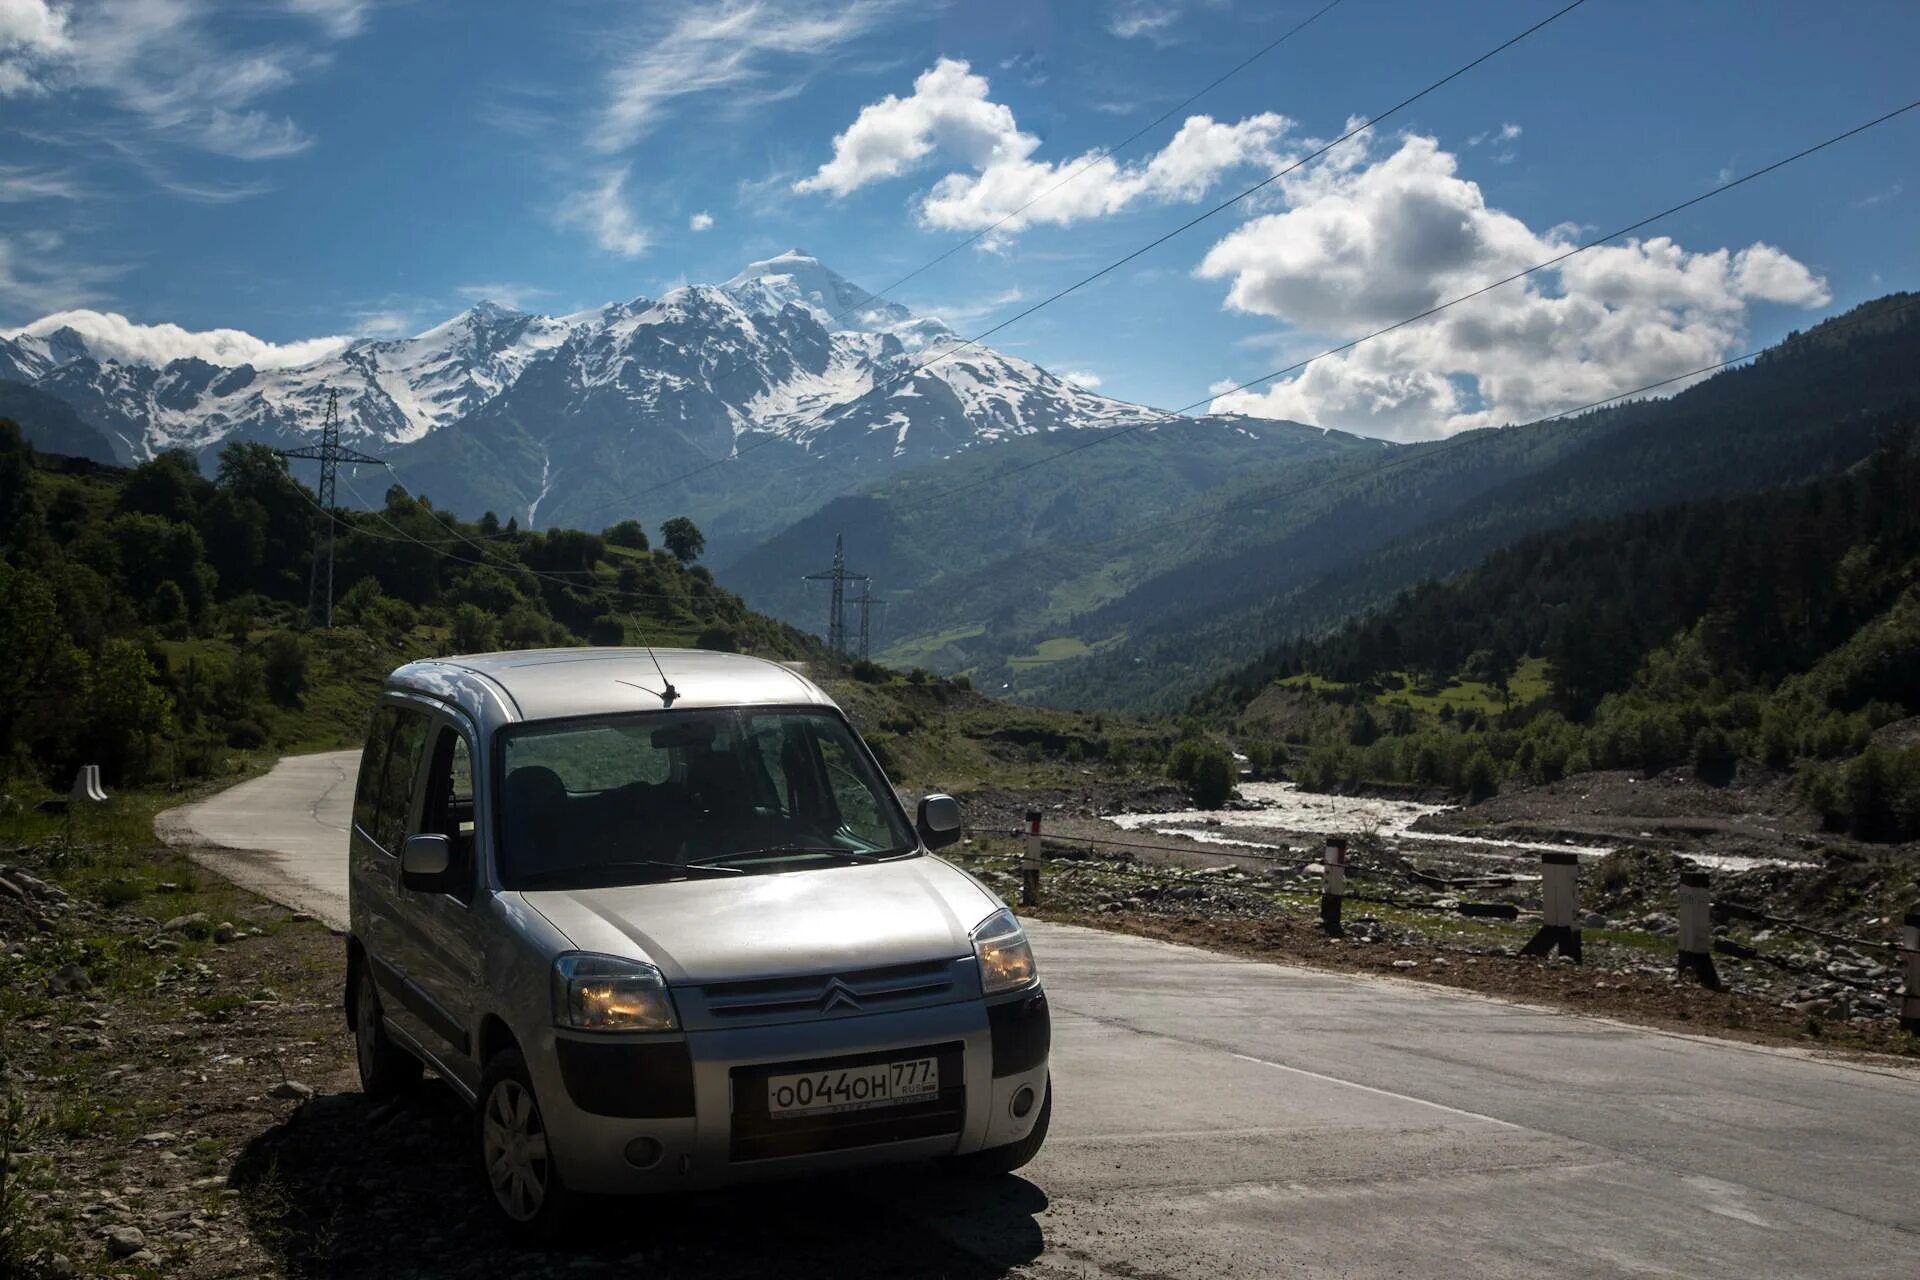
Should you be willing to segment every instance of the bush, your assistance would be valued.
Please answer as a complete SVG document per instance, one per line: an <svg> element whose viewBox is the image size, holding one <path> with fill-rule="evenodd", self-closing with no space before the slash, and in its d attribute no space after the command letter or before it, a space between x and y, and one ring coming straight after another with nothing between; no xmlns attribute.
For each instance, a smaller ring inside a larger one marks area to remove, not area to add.
<svg viewBox="0 0 1920 1280"><path fill-rule="evenodd" d="M1731 778L1736 762L1736 756L1731 740L1723 730L1714 726L1708 726L1699 730L1694 739L1692 754L1692 763L1696 776L1702 780L1721 785Z"/></svg>
<svg viewBox="0 0 1920 1280"><path fill-rule="evenodd" d="M1232 757L1224 748L1213 743L1195 739L1189 739L1176 745L1168 759L1167 770L1169 777L1184 784L1196 808L1215 809L1222 807L1233 795L1236 770Z"/></svg>
<svg viewBox="0 0 1920 1280"><path fill-rule="evenodd" d="M603 537L606 543L613 546L643 551L650 549L650 543L643 525L638 520L628 519L619 522L605 530Z"/></svg>
<svg viewBox="0 0 1920 1280"><path fill-rule="evenodd" d="M1494 763L1487 750L1476 750L1468 760L1462 774L1462 787L1470 801L1475 802L1488 798L1497 792L1498 786Z"/></svg>
<svg viewBox="0 0 1920 1280"><path fill-rule="evenodd" d="M493 618L475 604L460 604L454 612L452 622L452 643L456 652L463 653L489 652L498 648L498 634Z"/></svg>
<svg viewBox="0 0 1920 1280"><path fill-rule="evenodd" d="M736 653L740 651L739 639L733 627L722 624L704 628L695 639L695 646L702 649L723 652Z"/></svg>
<svg viewBox="0 0 1920 1280"><path fill-rule="evenodd" d="M889 680L889 671L868 659L857 659L849 666L849 674L858 681L870 684L882 684Z"/></svg>
<svg viewBox="0 0 1920 1280"><path fill-rule="evenodd" d="M308 646L301 636L281 630L266 637L261 646L262 672L268 696L277 704L288 707L299 706L308 682Z"/></svg>

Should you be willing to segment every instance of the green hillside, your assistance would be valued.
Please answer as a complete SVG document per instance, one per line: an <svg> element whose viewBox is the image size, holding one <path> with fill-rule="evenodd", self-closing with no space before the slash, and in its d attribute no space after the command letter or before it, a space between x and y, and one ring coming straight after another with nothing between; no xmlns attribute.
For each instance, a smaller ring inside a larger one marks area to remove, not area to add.
<svg viewBox="0 0 1920 1280"><path fill-rule="evenodd" d="M1649 774L1684 764L1708 781L1727 781L1743 764L1796 771L1801 797L1833 827L1870 839L1920 839L1920 458L1911 427L1888 431L1870 457L1837 477L1754 496L1673 505L1532 536L1448 580L1423 584L1390 605L1323 636L1284 643L1212 688L1193 708L1253 740L1283 740L1297 748L1296 776L1309 785L1391 782L1445 786L1480 795L1507 781L1547 782L1595 769L1631 768Z"/></svg>
<svg viewBox="0 0 1920 1280"><path fill-rule="evenodd" d="M1920 401L1920 298L1902 294L1880 300L1787 340L1751 365L1715 376L1669 399L1640 401L1534 426L1481 431L1430 444L1299 451L1194 483L1152 483L1152 468L1179 465L1179 437L1119 441L936 502L961 477L952 464L899 478L865 497L834 504L743 561L747 598L806 624L823 606L798 595L799 582L772 583L766 569L825 561L835 529L845 529L855 558L889 601L884 644L890 654L969 673L981 687L1032 702L1170 711L1283 639L1319 633L1432 577L1456 572L1529 535L1587 519L1807 482L1857 463L1891 425L1910 419ZM1101 467L1139 467L1133 483L1114 485ZM970 460L984 475L996 469L985 452ZM1133 452L1126 464L1102 456Z"/></svg>
<svg viewBox="0 0 1920 1280"><path fill-rule="evenodd" d="M165 454L130 471L32 451L13 422L0 419L0 777L62 786L78 762L99 763L115 785L222 773L238 753L354 745L385 673L406 660L436 654L586 643L658 643L744 650L797 658L816 651L804 634L749 610L696 562L698 548L675 536L669 550L650 550L642 528L632 521L601 533L526 533L455 521L395 488L378 513L339 513L336 627L308 630L305 619L317 502L269 449L243 443L225 451L216 479L206 480L185 455Z"/></svg>

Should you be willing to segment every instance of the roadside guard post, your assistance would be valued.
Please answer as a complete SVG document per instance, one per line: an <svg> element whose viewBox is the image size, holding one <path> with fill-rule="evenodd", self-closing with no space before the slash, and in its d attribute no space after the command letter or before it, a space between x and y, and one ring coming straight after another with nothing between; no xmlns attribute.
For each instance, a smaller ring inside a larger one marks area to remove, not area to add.
<svg viewBox="0 0 1920 1280"><path fill-rule="evenodd" d="M1721 983L1712 958L1711 905L1708 873L1700 870L1681 871L1678 895L1678 949L1677 970L1682 976L1690 974L1711 990L1721 990Z"/></svg>
<svg viewBox="0 0 1920 1280"><path fill-rule="evenodd" d="M1345 888L1347 842L1344 837L1333 836L1326 839L1323 862L1325 880L1321 900L1321 918L1324 931L1331 936L1343 936L1342 907Z"/></svg>
<svg viewBox="0 0 1920 1280"><path fill-rule="evenodd" d="M1039 810L1029 810L1026 814L1028 829L1021 869L1022 887L1022 905L1028 907L1037 906L1039 902L1042 859L1041 815Z"/></svg>
<svg viewBox="0 0 1920 1280"><path fill-rule="evenodd" d="M1542 888L1542 926L1520 953L1526 956L1548 955L1556 950L1577 962L1581 960L1581 934L1576 924L1578 856L1573 852L1548 851L1541 854Z"/></svg>
<svg viewBox="0 0 1920 1280"><path fill-rule="evenodd" d="M1920 1035L1920 903L1916 905L1905 914L1902 936L1905 982L1900 1025L1903 1030Z"/></svg>
<svg viewBox="0 0 1920 1280"><path fill-rule="evenodd" d="M102 787L99 765L89 764L80 767L70 790L66 812L66 829L67 843L70 849L74 841L74 824L77 811L87 806L104 803L110 798Z"/></svg>

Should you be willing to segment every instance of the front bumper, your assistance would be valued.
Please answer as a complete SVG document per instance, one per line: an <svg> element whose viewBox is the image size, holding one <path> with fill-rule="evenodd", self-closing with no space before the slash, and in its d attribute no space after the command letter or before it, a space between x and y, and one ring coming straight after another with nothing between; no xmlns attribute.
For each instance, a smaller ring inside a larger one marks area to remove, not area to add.
<svg viewBox="0 0 1920 1280"><path fill-rule="evenodd" d="M929 1159L1006 1145L1028 1136L1047 1085L1050 1017L1044 992L1036 988L989 1003L978 999L909 1010L810 1022L697 1031L670 1037L585 1036L549 1030L529 1063L561 1177L574 1190L598 1195L698 1188L883 1163ZM736 1085L751 1095L769 1068L850 1058L901 1056L908 1050L939 1055L945 1106L928 1105L891 1121L883 1111L852 1113L844 1124L767 1120L747 1097L736 1105ZM642 1137L658 1145L658 1156L639 1168L627 1158L629 1145ZM1026 1088L1032 1105L1016 1117L1013 1101Z"/></svg>

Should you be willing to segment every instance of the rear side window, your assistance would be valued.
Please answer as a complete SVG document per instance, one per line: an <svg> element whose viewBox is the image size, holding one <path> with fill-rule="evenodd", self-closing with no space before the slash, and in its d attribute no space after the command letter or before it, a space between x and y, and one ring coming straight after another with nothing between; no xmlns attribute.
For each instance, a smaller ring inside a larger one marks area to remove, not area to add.
<svg viewBox="0 0 1920 1280"><path fill-rule="evenodd" d="M406 834L406 824L410 813L413 785L427 737L428 725L426 714L395 706L383 706L376 711L361 765L354 809L354 824L390 853L397 851Z"/></svg>

